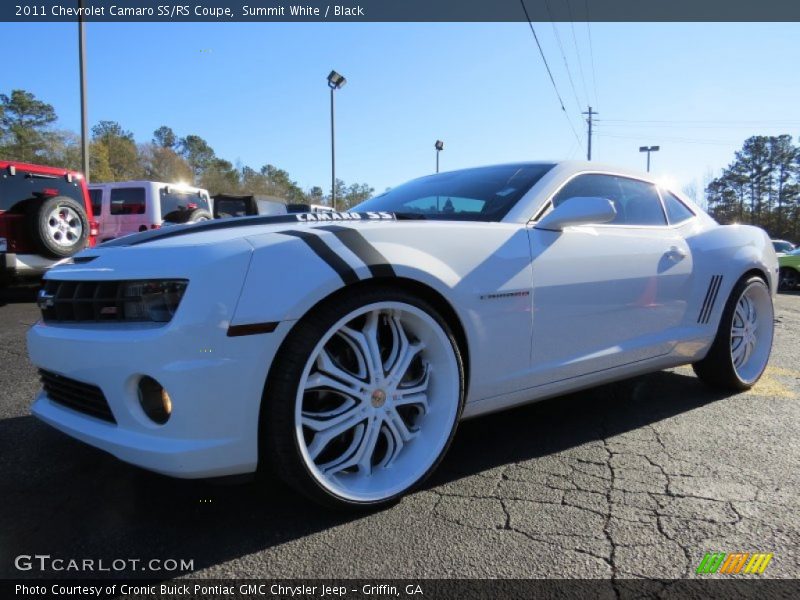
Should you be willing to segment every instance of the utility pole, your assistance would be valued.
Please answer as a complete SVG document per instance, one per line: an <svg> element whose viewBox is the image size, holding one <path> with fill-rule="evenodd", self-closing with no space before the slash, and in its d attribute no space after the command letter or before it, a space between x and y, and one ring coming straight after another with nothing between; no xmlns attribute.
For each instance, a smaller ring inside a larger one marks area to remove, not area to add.
<svg viewBox="0 0 800 600"><path fill-rule="evenodd" d="M79 19L79 68L80 90L81 122L82 171L87 183L91 174L89 173L90 167L88 129L87 100L86 84L85 45L85 23L81 12ZM79 0L79 7L83 9L83 0Z"/></svg>
<svg viewBox="0 0 800 600"><path fill-rule="evenodd" d="M593 110L591 106L588 106L588 111L581 113L588 116L587 121L588 128L587 147L587 160L590 161L592 160L592 144L593 122L593 115L597 115L600 114Z"/></svg>

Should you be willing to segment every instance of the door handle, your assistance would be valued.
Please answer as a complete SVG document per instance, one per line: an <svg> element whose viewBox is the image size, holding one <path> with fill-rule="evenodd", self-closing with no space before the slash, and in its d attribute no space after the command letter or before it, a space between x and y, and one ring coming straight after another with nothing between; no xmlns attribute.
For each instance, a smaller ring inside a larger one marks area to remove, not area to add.
<svg viewBox="0 0 800 600"><path fill-rule="evenodd" d="M687 256L687 252L681 248L676 246L672 246L668 251L665 256L670 259L677 262L683 259Z"/></svg>

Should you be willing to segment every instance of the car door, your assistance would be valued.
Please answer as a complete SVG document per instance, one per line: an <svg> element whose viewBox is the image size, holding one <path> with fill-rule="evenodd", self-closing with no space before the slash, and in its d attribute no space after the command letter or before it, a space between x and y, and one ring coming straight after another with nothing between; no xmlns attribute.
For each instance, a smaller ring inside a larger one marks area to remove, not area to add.
<svg viewBox="0 0 800 600"><path fill-rule="evenodd" d="M532 385L541 385L652 358L670 352L686 311L693 267L689 247L676 229L668 226L659 194L654 184L632 178L600 173L583 173L569 180L551 199L547 211L570 198L603 198L611 201L617 212L612 222L567 227L562 231L545 230L532 223L528 230L532 257L533 290Z"/></svg>

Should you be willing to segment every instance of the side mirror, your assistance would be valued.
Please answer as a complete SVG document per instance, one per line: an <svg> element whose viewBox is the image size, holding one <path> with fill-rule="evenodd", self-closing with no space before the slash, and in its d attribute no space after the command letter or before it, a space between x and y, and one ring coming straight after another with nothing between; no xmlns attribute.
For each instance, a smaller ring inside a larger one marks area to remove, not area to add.
<svg viewBox="0 0 800 600"><path fill-rule="evenodd" d="M569 226L608 223L616 217L617 212L610 200L598 197L572 197L563 202L546 215L536 224L534 228L556 231L560 231Z"/></svg>

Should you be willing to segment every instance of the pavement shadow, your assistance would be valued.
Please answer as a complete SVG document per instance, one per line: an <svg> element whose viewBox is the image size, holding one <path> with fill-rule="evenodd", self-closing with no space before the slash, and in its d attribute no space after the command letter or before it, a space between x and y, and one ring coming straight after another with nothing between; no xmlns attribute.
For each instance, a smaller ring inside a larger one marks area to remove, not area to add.
<svg viewBox="0 0 800 600"><path fill-rule="evenodd" d="M432 486L495 467L554 454L583 444L641 428L729 396L709 388L693 376L666 371L651 374L598 387L466 421L461 426L446 459L427 484Z"/></svg>
<svg viewBox="0 0 800 600"><path fill-rule="evenodd" d="M55 557L158 558L193 558L195 569L207 568L366 516L325 510L304 500L276 480L225 486L205 481L176 480L145 472L60 434L29 416L0 420L0 578L48 576L77 577L82 574L21 572L14 569L14 557L19 554L49 554ZM504 464L551 454L584 443L651 424L722 398L703 387L695 378L667 371L554 399L462 423L449 454L426 488ZM125 570L111 574L117 577L149 576L140 572Z"/></svg>

